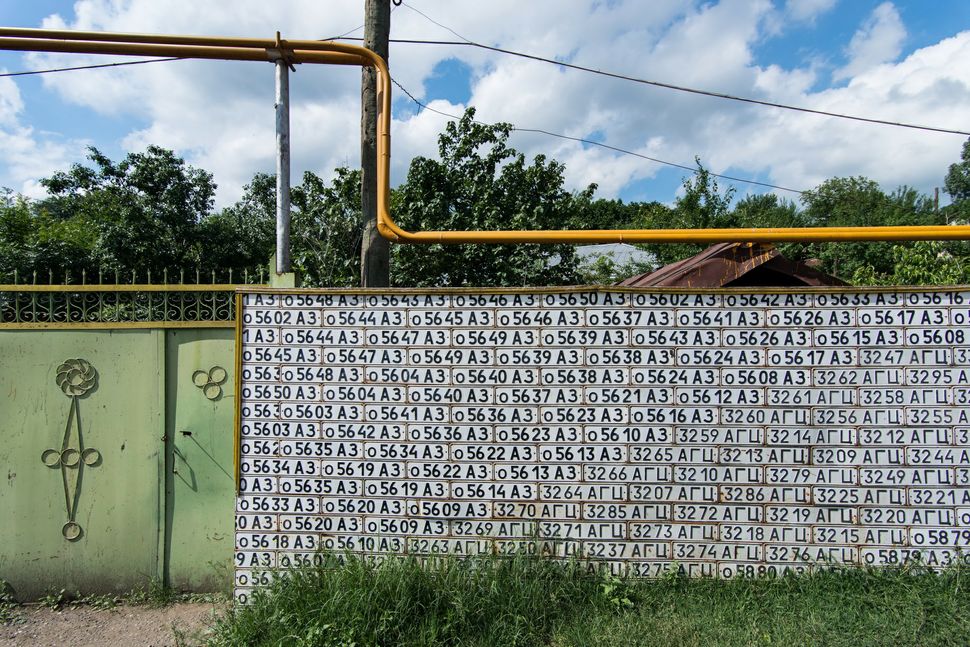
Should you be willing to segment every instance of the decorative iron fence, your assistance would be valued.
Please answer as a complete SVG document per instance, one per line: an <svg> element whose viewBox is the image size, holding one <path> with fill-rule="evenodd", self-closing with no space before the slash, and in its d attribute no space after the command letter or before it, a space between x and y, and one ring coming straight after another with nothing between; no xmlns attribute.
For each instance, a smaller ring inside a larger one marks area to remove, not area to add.
<svg viewBox="0 0 970 647"><path fill-rule="evenodd" d="M132 283L119 283L119 274L114 274L115 283L100 283L106 277L99 275L99 283L88 283L86 275L82 274L81 282L72 284L67 274L62 284L53 284L53 275L49 284L38 283L35 275L30 283L20 283L15 275L13 284L0 284L0 328L149 327L229 327L235 323L235 290L239 285L263 285L264 274L252 275L244 271L241 282L235 282L229 270L227 283L217 283L217 274L213 272L203 278L211 278L211 283L204 283L202 274L194 273L195 283L187 283L185 273L179 272L178 283L169 283L168 273L163 273L162 283L153 283L149 273L146 283L137 283L137 275L131 274Z"/></svg>

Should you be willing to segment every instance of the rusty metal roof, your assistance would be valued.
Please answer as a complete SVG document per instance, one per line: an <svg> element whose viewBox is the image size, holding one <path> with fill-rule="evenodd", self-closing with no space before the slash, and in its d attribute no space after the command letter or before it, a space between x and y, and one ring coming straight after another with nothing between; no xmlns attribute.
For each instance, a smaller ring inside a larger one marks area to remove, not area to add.
<svg viewBox="0 0 970 647"><path fill-rule="evenodd" d="M845 282L802 263L786 259L771 243L721 243L713 245L696 255L661 268L653 272L630 277L616 284L621 286L636 287L658 286L704 288L754 286L770 287L809 286L832 286L849 285Z"/></svg>

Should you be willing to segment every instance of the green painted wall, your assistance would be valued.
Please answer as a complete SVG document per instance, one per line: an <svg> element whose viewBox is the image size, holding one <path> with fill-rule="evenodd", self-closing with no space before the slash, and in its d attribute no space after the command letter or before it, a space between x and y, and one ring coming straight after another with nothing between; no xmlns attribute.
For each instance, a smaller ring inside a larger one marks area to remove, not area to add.
<svg viewBox="0 0 970 647"><path fill-rule="evenodd" d="M158 578L191 590L211 590L225 586L231 554L233 491L231 475L233 407L233 342L231 329L140 330L0 330L0 578L10 583L19 599L31 599L60 588L83 593L131 590ZM221 396L210 401L192 381L193 372L219 365L228 371ZM89 366L98 373L94 383Z"/></svg>

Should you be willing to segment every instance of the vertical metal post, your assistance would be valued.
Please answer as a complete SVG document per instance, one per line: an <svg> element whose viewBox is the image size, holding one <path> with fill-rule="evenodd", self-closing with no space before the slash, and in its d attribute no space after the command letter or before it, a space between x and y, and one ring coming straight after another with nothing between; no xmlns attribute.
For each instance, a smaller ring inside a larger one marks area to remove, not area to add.
<svg viewBox="0 0 970 647"><path fill-rule="evenodd" d="M275 61L276 75L276 205L276 273L281 274L291 272L290 235L290 150L288 65L281 52L280 59Z"/></svg>

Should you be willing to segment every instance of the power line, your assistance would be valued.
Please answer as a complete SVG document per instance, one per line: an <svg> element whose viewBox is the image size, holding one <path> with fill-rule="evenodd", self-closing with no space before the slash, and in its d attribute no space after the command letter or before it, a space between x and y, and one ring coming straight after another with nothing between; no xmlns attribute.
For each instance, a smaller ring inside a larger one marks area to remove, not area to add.
<svg viewBox="0 0 970 647"><path fill-rule="evenodd" d="M169 57L167 58L158 58L142 60L101 64L37 70L23 71L8 73L0 73L0 78L7 77L13 77L33 75L82 70L126 66L181 60L185 60L180 57Z"/></svg>
<svg viewBox="0 0 970 647"><path fill-rule="evenodd" d="M346 39L347 36L364 28L363 23L361 25L344 33L340 35L328 38L320 39L324 41L333 40L337 40Z"/></svg>
<svg viewBox="0 0 970 647"><path fill-rule="evenodd" d="M696 168L652 157L639 153L592 140L569 136L540 129L513 127L513 130L519 132L530 132L600 147L624 154L633 156L664 165L670 166L693 172ZM172 57L92 65L5 73L0 73L0 78L83 70L183 60L179 57ZM748 179L741 178L710 172L712 176L728 180L746 183L801 194L806 192L799 190ZM446 117L457 120L461 118L438 110L420 101L398 82L392 79L395 85L400 89L415 103L422 108ZM329 40L335 40L343 37L337 37Z"/></svg>
<svg viewBox="0 0 970 647"><path fill-rule="evenodd" d="M351 34L365 28L366 25L362 24L340 35L319 40L328 41L344 39ZM391 14L402 4L402 0L394 0L391 9ZM363 40L362 38L352 39L355 40Z"/></svg>
<svg viewBox="0 0 970 647"><path fill-rule="evenodd" d="M969 132L894 122L828 112L689 88L612 73L527 54L481 44L471 41L407 4L402 4L463 40L459 41L444 41L401 39L389 39L393 43L472 46L484 49L629 81L692 93L829 116L873 123L961 135L970 135ZM533 128L523 128L512 126L513 131L536 133L604 148L669 166L695 172L696 168L656 158L596 141ZM135 65L183 60L180 56L132 61L6 73L0 73L0 78ZM714 177L801 194L805 191L744 178L709 172ZM390 80L421 108L452 119L460 119L460 117L434 109L416 98L394 78ZM347 35L361 29L362 25L339 36L320 40L363 40L360 38L348 38ZM395 4L392 11L401 5Z"/></svg>
<svg viewBox="0 0 970 647"><path fill-rule="evenodd" d="M430 21L456 35L461 41L446 41L415 39L389 39L391 43L454 46L469 46L594 74L631 82L688 93L813 114L882 125L965 136L970 136L970 131L966 131L884 120L802 107L716 92L645 79L597 69L497 47L486 45L468 40L453 30L432 19L422 12L403 2L402 5L422 15ZM4 73L0 73L0 78L114 67L183 60L180 56L145 60ZM347 36L361 29L362 25L340 35L320 40L350 40L359 41L364 39ZM399 6L394 4L392 11Z"/></svg>
<svg viewBox="0 0 970 647"><path fill-rule="evenodd" d="M535 133L600 147L627 155L633 156L661 164L689 171L696 172L698 168L664 160L592 140L570 136L541 129L523 128L512 125L511 130L519 132ZM746 183L803 195L806 191L786 187L744 178L709 172L711 176L731 181ZM419 100L395 79L391 78L392 82L416 104L426 110L459 121L461 117L444 112L431 107ZM475 120L476 123L488 126L495 125Z"/></svg>
<svg viewBox="0 0 970 647"><path fill-rule="evenodd" d="M439 27L449 32L461 40L468 44L475 44L475 42L460 34L449 27L433 19L428 15L407 3L401 3L410 10L416 12L427 20Z"/></svg>
<svg viewBox="0 0 970 647"><path fill-rule="evenodd" d="M650 80L560 61L544 57L482 44L468 39L450 28L431 18L426 14L405 2L404 6L422 16L429 21L458 37L461 41L443 41L404 39L390 39L392 43L438 45L468 46L563 67L625 81L693 94L825 116L876 124L957 135L970 136L970 131L966 131L899 122L826 111L700 89L658 81Z"/></svg>

